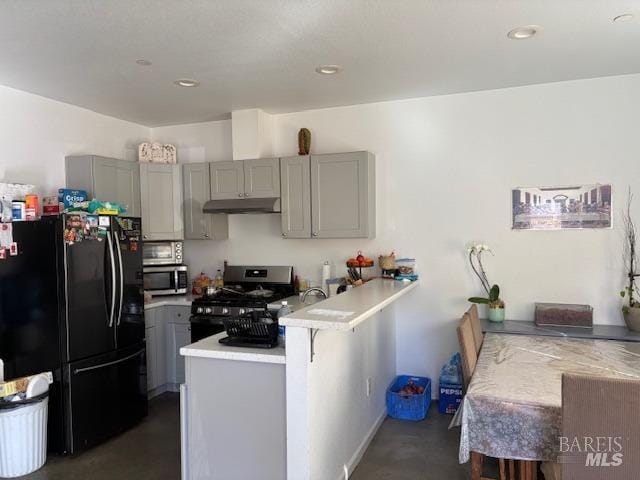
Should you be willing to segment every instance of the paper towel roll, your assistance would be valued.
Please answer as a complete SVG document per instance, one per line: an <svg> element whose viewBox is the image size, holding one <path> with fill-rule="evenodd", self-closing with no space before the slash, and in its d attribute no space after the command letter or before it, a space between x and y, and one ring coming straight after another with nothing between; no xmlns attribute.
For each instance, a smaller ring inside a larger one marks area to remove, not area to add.
<svg viewBox="0 0 640 480"><path fill-rule="evenodd" d="M322 280L321 287L325 292L329 292L328 291L327 281L331 278L331 267L328 261L325 261L322 267Z"/></svg>

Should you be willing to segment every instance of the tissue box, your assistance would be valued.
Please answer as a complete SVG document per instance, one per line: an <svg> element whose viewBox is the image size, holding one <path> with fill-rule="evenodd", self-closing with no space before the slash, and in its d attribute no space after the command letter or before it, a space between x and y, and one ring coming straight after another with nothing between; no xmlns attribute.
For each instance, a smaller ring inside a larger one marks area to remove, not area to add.
<svg viewBox="0 0 640 480"><path fill-rule="evenodd" d="M593 324L593 308L588 305L551 303L535 303L535 323L539 326L552 326L573 327L592 328Z"/></svg>

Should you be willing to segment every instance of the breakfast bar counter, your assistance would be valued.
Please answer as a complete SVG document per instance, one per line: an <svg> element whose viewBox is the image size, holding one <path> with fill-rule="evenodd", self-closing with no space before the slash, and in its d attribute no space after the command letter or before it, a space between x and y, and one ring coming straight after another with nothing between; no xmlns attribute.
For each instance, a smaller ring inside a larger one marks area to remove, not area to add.
<svg viewBox="0 0 640 480"><path fill-rule="evenodd" d="M343 294L333 296L317 305L308 306L282 318L279 323L288 327L298 327L322 330L339 330L346 331L351 330L364 321L416 287L420 282L403 282L390 279L374 279L361 286L349 290Z"/></svg>

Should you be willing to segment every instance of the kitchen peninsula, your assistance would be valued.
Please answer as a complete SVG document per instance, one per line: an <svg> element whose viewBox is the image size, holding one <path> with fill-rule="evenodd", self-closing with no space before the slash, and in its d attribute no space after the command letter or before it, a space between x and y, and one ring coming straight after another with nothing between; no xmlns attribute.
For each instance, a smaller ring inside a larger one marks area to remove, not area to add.
<svg viewBox="0 0 640 480"><path fill-rule="evenodd" d="M270 350L226 347L217 342L222 333L182 348L181 353L186 359L186 380L181 390L181 418L183 479L227 479L232 472L238 478L259 478L267 480L336 479L353 470L386 414L384 392L396 374L395 318L392 303L418 286L418 282L404 283L392 280L376 279L342 294L300 309L283 318L281 323L287 327L286 349L280 346ZM245 461L238 462L239 445Z"/></svg>

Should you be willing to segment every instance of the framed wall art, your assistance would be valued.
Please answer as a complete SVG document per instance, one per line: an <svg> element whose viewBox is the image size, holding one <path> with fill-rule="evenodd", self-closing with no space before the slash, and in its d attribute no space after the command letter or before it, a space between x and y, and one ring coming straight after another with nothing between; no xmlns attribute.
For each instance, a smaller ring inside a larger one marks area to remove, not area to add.
<svg viewBox="0 0 640 480"><path fill-rule="evenodd" d="M520 187L512 189L512 230L551 230L574 229L604 229L612 227L612 189L610 184L584 185L549 187Z"/></svg>

